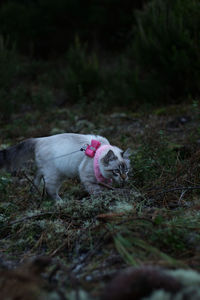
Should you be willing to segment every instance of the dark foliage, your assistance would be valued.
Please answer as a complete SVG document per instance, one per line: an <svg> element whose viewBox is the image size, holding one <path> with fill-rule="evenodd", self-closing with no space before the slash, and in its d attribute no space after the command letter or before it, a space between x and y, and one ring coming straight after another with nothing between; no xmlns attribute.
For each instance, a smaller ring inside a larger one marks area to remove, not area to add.
<svg viewBox="0 0 200 300"><path fill-rule="evenodd" d="M1 33L5 36L9 36L11 42L16 41L19 49L25 53L29 53L33 52L40 56L47 56L53 53L61 53L65 52L73 41L75 35L79 35L82 41L86 41L92 46L94 45L112 49L113 50L124 47L129 39L132 26L134 21L133 14L134 9L140 9L146 0L138 1L105 0L101 1L97 0L94 1L88 0L83 1L79 0L40 0L18 1L14 0L12 1L4 1L0 10L0 23Z"/></svg>
<svg viewBox="0 0 200 300"><path fill-rule="evenodd" d="M137 87L139 96L145 97L151 101L167 101L180 98L188 95L197 96L200 91L199 87L200 75L200 41L199 37L200 25L200 2L196 0L174 0L169 0L165 1L159 0L154 0L147 5L144 10L137 13L137 25L135 28L135 38L133 42L132 53L138 67L138 83Z"/></svg>
<svg viewBox="0 0 200 300"><path fill-rule="evenodd" d="M199 38L200 26L200 3L196 0L166 0L123 1L119 0L100 1L62 0L55 1L40 0L18 1L14 0L1 3L0 12L0 114L5 119L15 112L35 109L44 110L57 105L65 105L77 103L90 104L103 108L109 108L115 106L122 106L135 107L142 104L172 103L189 98L198 98L200 91L199 85L200 79L200 42Z"/></svg>

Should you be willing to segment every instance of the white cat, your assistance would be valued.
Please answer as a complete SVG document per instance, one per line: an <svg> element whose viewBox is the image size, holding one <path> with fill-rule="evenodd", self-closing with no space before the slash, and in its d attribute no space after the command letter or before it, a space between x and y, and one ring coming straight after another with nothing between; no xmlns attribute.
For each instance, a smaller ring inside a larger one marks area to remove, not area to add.
<svg viewBox="0 0 200 300"><path fill-rule="evenodd" d="M106 138L99 136L67 133L45 137L28 139L16 145L0 151L0 168L5 168L9 171L13 171L18 169L29 159L34 158L37 168L37 172L33 183L38 187L43 176L46 189L48 195L59 203L63 202L58 193L62 182L67 178L79 177L86 189L91 194L96 194L101 192L104 188L99 182L109 183L113 180L119 183L123 182L127 180L130 163L129 159L130 153L129 149L124 152L119 148L115 146L111 146L109 142ZM93 157L86 155L87 151L84 151L88 144L89 146L93 140L100 145L96 149L90 147Z"/></svg>

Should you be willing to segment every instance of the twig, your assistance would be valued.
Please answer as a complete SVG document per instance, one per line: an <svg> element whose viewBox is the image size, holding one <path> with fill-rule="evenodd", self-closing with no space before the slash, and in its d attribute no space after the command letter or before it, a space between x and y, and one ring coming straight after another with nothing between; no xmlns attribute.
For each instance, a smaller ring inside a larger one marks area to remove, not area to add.
<svg viewBox="0 0 200 300"><path fill-rule="evenodd" d="M187 191L186 190L182 190L178 203L180 204L182 199Z"/></svg>
<svg viewBox="0 0 200 300"><path fill-rule="evenodd" d="M24 171L23 173L25 177L33 186L36 190L41 197L41 193L37 186L34 184L33 179L32 181Z"/></svg>
<svg viewBox="0 0 200 300"><path fill-rule="evenodd" d="M68 236L61 245L50 253L49 254L50 258L51 257L55 256L58 252L64 248L68 242ZM67 226L66 231L68 231L72 224L72 222Z"/></svg>
<svg viewBox="0 0 200 300"><path fill-rule="evenodd" d="M53 212L45 212L37 214L30 216L29 216L16 220L4 225L5 226L9 226L14 225L14 224L23 222L30 219L39 217L47 215L56 215L61 213L59 212L55 212L55 211ZM71 219L71 217L69 216L64 215L67 217Z"/></svg>
<svg viewBox="0 0 200 300"><path fill-rule="evenodd" d="M85 264L90 258L91 261L91 259L95 254L100 247L101 246L102 246L105 240L106 239L109 232L109 231L106 227L106 231L102 234L101 234L99 238L96 242L92 250L89 250L86 254L82 260L79 259L78 263L76 263L69 268L70 273L71 272L74 271L75 273L75 267L76 269L77 265L81 264Z"/></svg>
<svg viewBox="0 0 200 300"><path fill-rule="evenodd" d="M53 257L54 256L61 250L65 247L68 241L68 238L64 240L64 241L60 246L50 253L49 254L50 257Z"/></svg>
<svg viewBox="0 0 200 300"><path fill-rule="evenodd" d="M126 218L126 220L122 220L122 221L115 224L116 226L123 225L125 223L129 222L130 220L135 221L146 221L152 224L152 225L156 225L155 224L154 220L148 218L142 217L130 217Z"/></svg>
<svg viewBox="0 0 200 300"><path fill-rule="evenodd" d="M44 200L45 195L46 191L46 187L45 183L44 176L42 176L43 182L44 183L43 186L43 190L41 196L41 198L37 207L37 209L39 209L43 200Z"/></svg>
<svg viewBox="0 0 200 300"><path fill-rule="evenodd" d="M175 191L184 190L186 191L191 190L200 189L200 186L196 186L192 187L179 187L171 188L167 190L164 190L158 193L159 194L161 194Z"/></svg>
<svg viewBox="0 0 200 300"><path fill-rule="evenodd" d="M158 192L158 194L160 194L176 191L183 190L188 191L186 190L191 190L200 189L200 188L199 184L198 186L194 186L190 187L191 186L185 187L177 187L166 189L165 189L162 191ZM162 187L156 187L154 188L153 188L146 190L146 194L148 192L154 191L157 191L162 190Z"/></svg>
<svg viewBox="0 0 200 300"><path fill-rule="evenodd" d="M98 183L98 184L111 190L113 190L115 189L111 186L105 183L101 182Z"/></svg>
<svg viewBox="0 0 200 300"><path fill-rule="evenodd" d="M42 201L44 200L46 189L44 177L42 177L44 183L43 188L42 194L39 189L35 184L33 180L32 181L24 171L23 173L24 175L27 180L31 183L38 193L40 197L41 198L39 203L37 207L37 209L40 208Z"/></svg>

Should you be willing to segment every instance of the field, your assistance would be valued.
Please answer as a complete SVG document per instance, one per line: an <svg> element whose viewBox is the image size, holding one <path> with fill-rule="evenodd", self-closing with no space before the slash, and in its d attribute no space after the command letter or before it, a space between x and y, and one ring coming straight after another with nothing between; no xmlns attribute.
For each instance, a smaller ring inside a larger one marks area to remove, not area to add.
<svg viewBox="0 0 200 300"><path fill-rule="evenodd" d="M97 106L79 105L72 105L44 110L25 111L13 114L9 121L1 121L1 150L31 136L36 137L66 132L89 133L99 134L107 137L111 143L125 149L129 146L132 150L131 163L132 167L128 182L122 195L116 193L118 186L99 197L91 197L85 192L78 179L66 181L61 192L66 204L59 208L45 196L44 186L39 190L34 189L32 180L34 169L32 165L12 176L2 171L0 177L0 191L1 195L0 210L0 256L5 295L15 293L9 288L18 285L18 293L31 293L34 300L34 293L43 295L43 299L99 299L108 283L116 272L129 266L140 267L145 265L158 266L168 269L191 269L200 271L200 258L199 254L200 240L200 215L199 208L200 188L199 165L200 153L199 146L200 142L199 103L196 99L181 104L147 108L146 106L123 108L115 107L102 111ZM27 286L23 286L23 277L27 274ZM41 271L43 279L38 279Z"/></svg>
<svg viewBox="0 0 200 300"><path fill-rule="evenodd" d="M38 190L33 183L35 167L33 162L29 162L26 167L10 174L0 169L0 300L140 300L200 300L200 109L200 2L196 0L144 0L140 1L102 0L56 0L19 1L13 0L0 3L0 151L27 138L47 136L66 132L98 134L108 138L110 143L124 149L131 148L131 168L128 182L123 188L115 185L100 196L89 196L78 179L65 181L60 190L65 203L59 207L45 194L45 181Z"/></svg>

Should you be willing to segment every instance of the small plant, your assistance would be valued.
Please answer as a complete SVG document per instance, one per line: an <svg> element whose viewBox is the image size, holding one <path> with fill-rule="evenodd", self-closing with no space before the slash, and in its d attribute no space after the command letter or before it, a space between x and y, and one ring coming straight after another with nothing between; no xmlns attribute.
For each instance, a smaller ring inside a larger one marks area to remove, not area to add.
<svg viewBox="0 0 200 300"><path fill-rule="evenodd" d="M148 133L141 146L137 152L134 157L134 162L135 176L137 179L137 184L140 186L147 187L150 182L152 185L152 180L159 181L161 176L169 172L174 173L176 172L177 153L170 148L167 139L161 130L159 133L153 133L148 136Z"/></svg>
<svg viewBox="0 0 200 300"><path fill-rule="evenodd" d="M2 176L0 173L0 193L5 194L7 194L9 186L11 181L10 174L4 173L6 174L2 174Z"/></svg>
<svg viewBox="0 0 200 300"><path fill-rule="evenodd" d="M170 239L167 240L165 247L162 252L162 248L159 242L155 243L154 239L148 239L152 232L156 235L159 233L159 229L155 228L152 228L150 223L141 220L140 222L138 221L134 222L136 227L140 224L140 228L138 226L137 232L132 233L135 231L131 227L131 223L127 224L127 229L120 228L124 231L122 233L118 233L114 235L114 239L115 245L118 251L124 260L128 265L138 266L143 264L146 259L156 258L163 261L167 265L172 266L185 265L173 258L174 250L174 245L172 244ZM142 228L144 230L137 234ZM176 241L173 236L171 240ZM183 249L177 249L181 251ZM164 230L162 233L164 234Z"/></svg>
<svg viewBox="0 0 200 300"><path fill-rule="evenodd" d="M11 48L13 49L8 49L5 39L0 35L0 117L1 117L7 118L13 113L15 105L14 106L14 101L12 97L10 97L10 90L13 85L20 68L19 59L14 47Z"/></svg>
<svg viewBox="0 0 200 300"><path fill-rule="evenodd" d="M36 109L43 110L43 111L49 109L50 105L51 107L54 101L54 97L52 91L52 90L47 87L43 86L38 86L37 88L33 89L32 88L31 95L31 99L30 101L34 108Z"/></svg>
<svg viewBox="0 0 200 300"><path fill-rule="evenodd" d="M101 83L101 78L99 68L99 64L96 55L88 55L86 46L81 44L78 37L76 37L74 45L68 50L66 58L67 62L66 70L64 74L66 86L66 89L72 100L77 100L76 101L82 97L86 96L90 96L97 88Z"/></svg>
<svg viewBox="0 0 200 300"><path fill-rule="evenodd" d="M183 96L200 94L199 83L200 77L199 73L200 63L200 44L199 40L200 20L200 3L196 0L177 0L173 1L153 0L147 4L144 10L136 13L137 23L135 30L135 35L132 50L138 66L140 80L137 83L139 96L147 96L152 101L178 99Z"/></svg>
<svg viewBox="0 0 200 300"><path fill-rule="evenodd" d="M17 54L14 46L13 45L11 49L8 49L8 46L6 40L0 34L0 89L5 88L3 89L8 89L13 82L20 68L18 56Z"/></svg>

